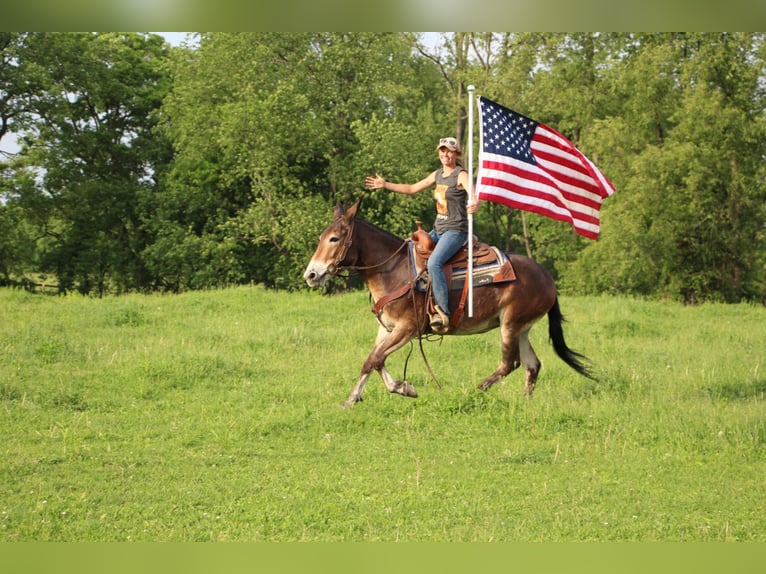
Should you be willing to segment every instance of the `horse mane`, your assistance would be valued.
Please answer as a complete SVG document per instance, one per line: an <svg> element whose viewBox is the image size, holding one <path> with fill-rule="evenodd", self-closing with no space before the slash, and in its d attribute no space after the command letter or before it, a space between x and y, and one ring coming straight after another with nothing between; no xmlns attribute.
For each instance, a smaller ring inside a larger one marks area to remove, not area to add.
<svg viewBox="0 0 766 574"><path fill-rule="evenodd" d="M380 234L386 235L385 239L401 243L406 240L376 225L365 220L361 219L357 217L355 220L357 224L361 224L368 229L373 230Z"/></svg>

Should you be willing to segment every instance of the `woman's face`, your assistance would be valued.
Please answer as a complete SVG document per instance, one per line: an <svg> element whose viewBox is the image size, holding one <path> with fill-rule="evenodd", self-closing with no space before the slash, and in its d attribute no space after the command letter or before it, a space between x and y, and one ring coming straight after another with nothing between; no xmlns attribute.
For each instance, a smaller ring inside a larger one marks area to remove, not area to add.
<svg viewBox="0 0 766 574"><path fill-rule="evenodd" d="M440 160L442 164L446 167L452 167L456 166L456 161L459 154L457 152L450 150L446 147L440 147L438 151Z"/></svg>

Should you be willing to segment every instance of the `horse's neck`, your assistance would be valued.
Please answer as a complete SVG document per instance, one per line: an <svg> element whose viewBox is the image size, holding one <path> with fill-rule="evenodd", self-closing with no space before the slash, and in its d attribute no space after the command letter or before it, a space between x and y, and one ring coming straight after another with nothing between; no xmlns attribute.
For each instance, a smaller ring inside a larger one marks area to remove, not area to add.
<svg viewBox="0 0 766 574"><path fill-rule="evenodd" d="M358 246L359 266L365 268L362 272L365 280L372 289L373 283L381 288L386 288L392 285L399 285L408 280L408 248L404 245L405 240L362 220L356 220L353 242Z"/></svg>

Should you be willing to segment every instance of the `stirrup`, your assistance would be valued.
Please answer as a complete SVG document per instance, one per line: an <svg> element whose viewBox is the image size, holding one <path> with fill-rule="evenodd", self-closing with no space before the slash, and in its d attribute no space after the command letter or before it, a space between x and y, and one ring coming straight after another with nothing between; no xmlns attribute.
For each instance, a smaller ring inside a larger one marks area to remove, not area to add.
<svg viewBox="0 0 766 574"><path fill-rule="evenodd" d="M434 304L435 313L430 316L430 327L433 332L440 334L448 333L449 328L450 318L438 305Z"/></svg>

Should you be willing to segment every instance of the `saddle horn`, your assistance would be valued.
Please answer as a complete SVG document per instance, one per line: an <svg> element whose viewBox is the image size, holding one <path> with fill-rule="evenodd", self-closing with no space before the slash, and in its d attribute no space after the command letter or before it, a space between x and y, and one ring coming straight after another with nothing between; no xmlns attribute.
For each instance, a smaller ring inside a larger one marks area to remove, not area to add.
<svg viewBox="0 0 766 574"><path fill-rule="evenodd" d="M412 234L412 239L416 244L415 248L420 253L424 255L432 253L435 244L430 234L423 229L423 225L421 221L416 221L417 229Z"/></svg>

